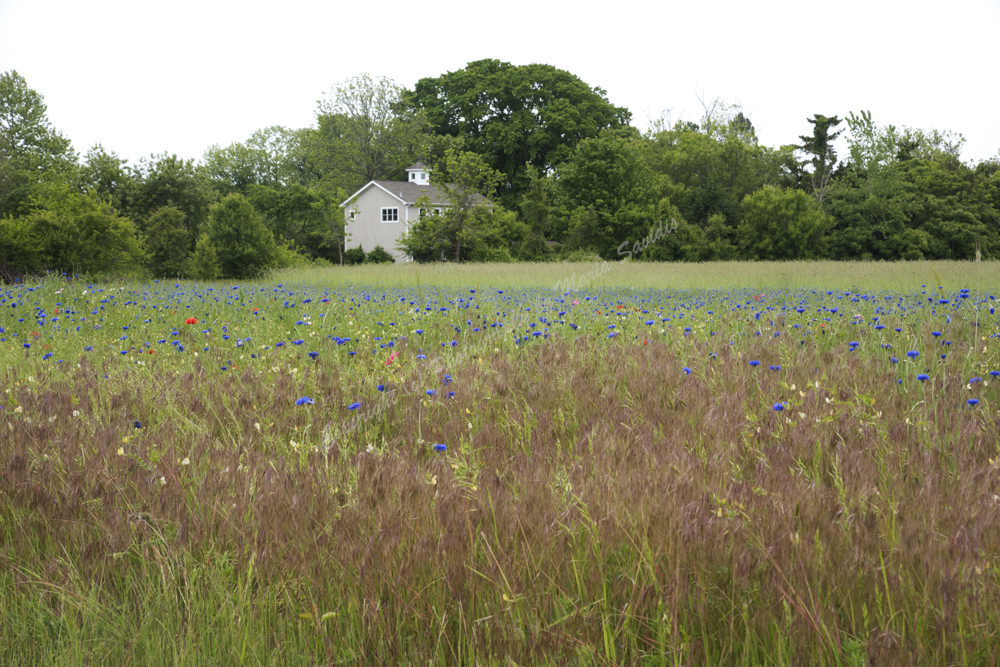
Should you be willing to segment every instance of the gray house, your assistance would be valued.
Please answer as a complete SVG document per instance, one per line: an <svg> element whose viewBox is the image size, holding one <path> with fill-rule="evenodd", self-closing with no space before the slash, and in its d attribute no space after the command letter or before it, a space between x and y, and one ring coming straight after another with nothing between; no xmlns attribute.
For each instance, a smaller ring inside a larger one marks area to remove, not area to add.
<svg viewBox="0 0 1000 667"><path fill-rule="evenodd" d="M421 211L414 204L421 196L428 196L434 209L439 212L448 205L445 194L429 182L430 169L418 161L406 169L408 181L373 180L363 187L342 203L346 217L347 247L361 247L366 253L379 245L392 254L397 261L410 261L408 257L396 248L397 240L420 218Z"/></svg>

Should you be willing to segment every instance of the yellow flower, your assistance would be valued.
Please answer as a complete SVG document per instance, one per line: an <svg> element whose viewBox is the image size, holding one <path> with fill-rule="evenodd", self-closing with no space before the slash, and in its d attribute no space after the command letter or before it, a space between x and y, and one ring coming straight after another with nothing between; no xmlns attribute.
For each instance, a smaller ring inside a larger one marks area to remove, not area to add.
<svg viewBox="0 0 1000 667"><path fill-rule="evenodd" d="M119 447L117 451L117 454L120 456L124 456L124 452L123 447Z"/></svg>

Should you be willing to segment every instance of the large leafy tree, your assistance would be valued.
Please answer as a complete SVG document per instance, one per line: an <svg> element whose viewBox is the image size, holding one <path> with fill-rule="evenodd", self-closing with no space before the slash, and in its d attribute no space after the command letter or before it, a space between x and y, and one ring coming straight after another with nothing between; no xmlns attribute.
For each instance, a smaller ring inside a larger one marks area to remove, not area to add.
<svg viewBox="0 0 1000 667"><path fill-rule="evenodd" d="M68 173L75 165L76 157L69 140L51 126L47 116L47 109L42 95L28 87L26 80L14 70L0 74L0 214L14 214L30 197L32 188L46 172Z"/></svg>
<svg viewBox="0 0 1000 667"><path fill-rule="evenodd" d="M282 187L305 179L305 165L304 142L309 130L292 130L278 125L255 131L246 142L235 142L224 148L216 144L208 148L203 156L202 167L222 196L234 192L246 195L250 186Z"/></svg>
<svg viewBox="0 0 1000 667"><path fill-rule="evenodd" d="M0 260L17 272L38 272L44 270L85 273L133 272L141 270L145 255L132 222L120 216L110 205L94 195L82 194L66 180L55 180L40 184L30 199L27 213L17 218L8 217L0 219Z"/></svg>
<svg viewBox="0 0 1000 667"><path fill-rule="evenodd" d="M218 263L222 277L242 279L255 277L263 271L275 266L278 256L278 250L271 231L266 227L260 215L246 198L232 193L211 207L207 229L207 242L218 255Z"/></svg>
<svg viewBox="0 0 1000 667"><path fill-rule="evenodd" d="M403 103L403 89L387 78L364 74L333 86L329 96L319 102L317 113L317 128L308 135L307 144L311 170L320 178L331 185L352 192L374 179L404 180L406 167L418 160L428 159L429 139L423 114Z"/></svg>
<svg viewBox="0 0 1000 667"><path fill-rule="evenodd" d="M173 206L184 213L188 237L192 243L199 237L201 229L206 222L210 208L218 197L206 172L195 165L193 160L185 160L173 154L152 155L150 160L143 159L131 170L136 182L134 196L130 199L127 209L131 217L143 228L151 215L162 207Z"/></svg>
<svg viewBox="0 0 1000 667"><path fill-rule="evenodd" d="M740 203L744 210L744 219L737 232L740 249L746 258L756 260L820 259L826 255L825 236L831 221L816 201L800 190L794 189L781 189L771 186L766 186L746 198Z"/></svg>
<svg viewBox="0 0 1000 667"><path fill-rule="evenodd" d="M590 86L571 73L545 64L516 65L491 59L471 62L463 69L434 78L420 79L406 99L414 108L425 111L432 130L439 135L450 135L464 139L464 149L481 154L488 165L502 173L505 178L499 189L500 201L509 208L516 207L530 180L526 165L533 166L544 173L568 157L577 143L584 139L595 137L603 130L622 128L628 125L631 115L628 109L612 106L603 89Z"/></svg>
<svg viewBox="0 0 1000 667"><path fill-rule="evenodd" d="M624 137L614 131L606 131L598 137L583 140L557 171L560 207L564 234L560 239L571 249L593 250L606 259L619 259L618 248L623 244L630 246L644 238L659 221L660 202L666 190L666 182L651 170L642 156L638 140Z"/></svg>

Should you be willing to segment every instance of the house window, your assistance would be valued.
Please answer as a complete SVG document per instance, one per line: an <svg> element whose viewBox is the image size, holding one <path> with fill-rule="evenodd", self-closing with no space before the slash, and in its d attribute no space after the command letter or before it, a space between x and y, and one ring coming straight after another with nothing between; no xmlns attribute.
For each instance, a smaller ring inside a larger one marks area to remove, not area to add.
<svg viewBox="0 0 1000 667"><path fill-rule="evenodd" d="M425 173L421 173L421 180L426 180L427 178L427 174Z"/></svg>
<svg viewBox="0 0 1000 667"><path fill-rule="evenodd" d="M394 207L389 208L381 208L381 222L398 222L398 208Z"/></svg>
<svg viewBox="0 0 1000 667"><path fill-rule="evenodd" d="M411 173L411 180L415 180L416 179L416 175L415 173Z"/></svg>

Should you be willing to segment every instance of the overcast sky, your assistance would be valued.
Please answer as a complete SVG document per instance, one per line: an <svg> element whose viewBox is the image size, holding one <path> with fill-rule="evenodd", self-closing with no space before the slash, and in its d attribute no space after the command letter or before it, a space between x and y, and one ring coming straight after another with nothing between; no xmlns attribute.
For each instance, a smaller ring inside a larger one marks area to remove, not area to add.
<svg viewBox="0 0 1000 667"><path fill-rule="evenodd" d="M1000 95L997 83L1000 41L1000 0L958 0L954 2L847 0L834 3L767 1L561 3L515 0L479 4L449 0L355 2L176 0L170 3L135 0L0 0L0 71L17 70L46 100L49 118L81 154L97 143L129 160L164 151L199 160L208 146L246 140L254 130L276 124L296 128L314 125L317 101L336 83L362 73L387 76L404 86L462 68L470 61L493 58L517 64L546 63L571 72L590 85L605 89L612 104L629 108L639 129L668 108L673 118L697 121L701 114L699 96L741 104L765 145L799 143L798 136L810 133L809 117L871 110L875 123L959 132L967 139L962 158L979 162L1000 152Z"/></svg>

